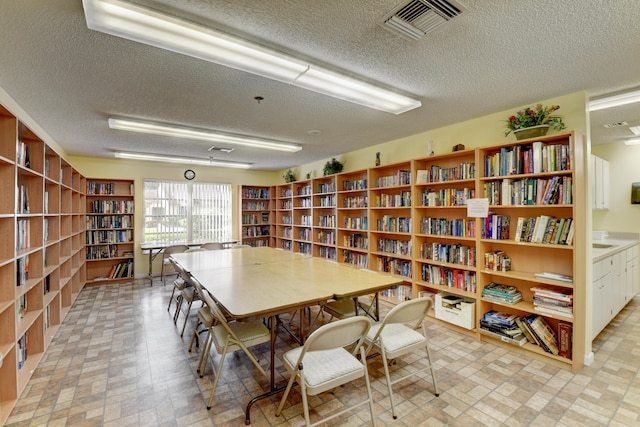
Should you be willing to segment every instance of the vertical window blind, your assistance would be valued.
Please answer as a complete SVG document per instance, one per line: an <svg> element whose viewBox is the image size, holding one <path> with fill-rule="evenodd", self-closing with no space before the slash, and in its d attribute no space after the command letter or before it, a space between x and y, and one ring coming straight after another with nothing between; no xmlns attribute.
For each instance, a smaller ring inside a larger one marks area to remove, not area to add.
<svg viewBox="0 0 640 427"><path fill-rule="evenodd" d="M173 181L163 180L144 180L144 221L143 242L155 243L178 242L192 242L197 243L221 241L227 241L231 240L232 214L232 193L230 184Z"/></svg>

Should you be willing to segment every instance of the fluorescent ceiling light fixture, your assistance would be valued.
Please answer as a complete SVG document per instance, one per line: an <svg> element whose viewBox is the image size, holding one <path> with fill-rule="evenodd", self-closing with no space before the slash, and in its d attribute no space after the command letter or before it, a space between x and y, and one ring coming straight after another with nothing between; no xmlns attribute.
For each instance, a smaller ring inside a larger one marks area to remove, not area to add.
<svg viewBox="0 0 640 427"><path fill-rule="evenodd" d="M387 89L317 67L307 62L285 54L206 27L149 9L118 0L82 0L88 28L127 39L212 62L300 87L351 102L391 113L398 114L420 107L422 102Z"/></svg>
<svg viewBox="0 0 640 427"><path fill-rule="evenodd" d="M640 145L640 137L636 138L629 138L625 139L624 144L627 145Z"/></svg>
<svg viewBox="0 0 640 427"><path fill-rule="evenodd" d="M633 126L629 127L629 129L634 135L640 135L640 126Z"/></svg>
<svg viewBox="0 0 640 427"><path fill-rule="evenodd" d="M177 125L140 120L136 119L116 117L109 117L108 122L109 128L114 129L162 136L166 136L225 144L230 144L254 148L288 152L296 152L302 149L301 145L286 142L254 137L223 133L215 131L197 128L185 127Z"/></svg>
<svg viewBox="0 0 640 427"><path fill-rule="evenodd" d="M636 90L638 91L633 91L610 96L602 98L589 101L589 111L595 111L615 107L629 104L633 103L640 102L640 90Z"/></svg>
<svg viewBox="0 0 640 427"><path fill-rule="evenodd" d="M168 156L161 155L140 153L122 152L115 152L115 157L124 159L150 161L191 165L214 166L230 168L248 169L252 167L251 163L234 162L208 159L184 157Z"/></svg>

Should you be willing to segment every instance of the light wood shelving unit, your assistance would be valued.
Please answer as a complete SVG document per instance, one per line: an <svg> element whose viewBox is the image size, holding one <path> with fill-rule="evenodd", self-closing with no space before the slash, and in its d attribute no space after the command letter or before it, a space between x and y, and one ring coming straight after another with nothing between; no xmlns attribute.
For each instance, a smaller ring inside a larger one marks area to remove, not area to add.
<svg viewBox="0 0 640 427"><path fill-rule="evenodd" d="M0 231L4 243L0 247L0 369L0 425L5 422L59 327L86 281L84 262L85 178L76 171L11 112L0 105Z"/></svg>
<svg viewBox="0 0 640 427"><path fill-rule="evenodd" d="M239 211L240 213L240 233L241 243L255 247L260 246L275 246L275 201L274 194L275 188L267 186L251 186L241 185L238 190L240 201Z"/></svg>
<svg viewBox="0 0 640 427"><path fill-rule="evenodd" d="M337 256L336 247L337 232L336 227L336 175L331 175L320 178L313 178L312 183L313 196L312 203L313 247L313 256L319 257L335 261Z"/></svg>
<svg viewBox="0 0 640 427"><path fill-rule="evenodd" d="M129 180L95 179L87 179L86 206L86 264L87 284L116 283L134 280L134 227L135 223L134 214L134 182Z"/></svg>
<svg viewBox="0 0 640 427"><path fill-rule="evenodd" d="M322 241L322 237L335 232L335 260L341 263L394 275L403 281L403 285L382 295L383 299L392 303L426 294L452 295L474 304L472 326L458 326L445 320L433 319L462 332L503 345L513 351L521 351L576 372L582 367L584 360L585 336L585 295L584 252L580 240L585 232L584 195L585 176L582 143L572 132L556 135L455 152L361 170L342 173L332 176L280 185L275 187L275 247L324 257L334 246ZM480 331L479 321L490 309L525 317L530 314L541 315L556 332L560 321L572 327L572 358L552 355L533 343L521 346L505 343ZM563 170L525 173L509 171L493 174L485 172L485 157L529 150L535 140L545 145L568 148L569 166ZM544 182L554 178L572 182L572 201L566 203L517 205L499 199L504 188L514 185L517 181ZM572 219L577 230L572 245L515 241L518 217L529 218L541 215ZM574 317L543 313L534 308L532 288L538 286L572 291L574 300ZM482 238L482 225L485 219L468 216L467 200L486 197L490 199L489 214L509 216L508 238ZM482 298L483 288L493 282L514 286L522 293L523 301L513 305L496 303ZM495 271L484 267L485 254L500 251L511 259L511 271ZM538 278L534 273L549 272L573 276L573 284ZM335 215L335 227L320 227L320 217ZM322 205L334 196L335 207ZM329 186L319 187L334 182L335 189Z"/></svg>

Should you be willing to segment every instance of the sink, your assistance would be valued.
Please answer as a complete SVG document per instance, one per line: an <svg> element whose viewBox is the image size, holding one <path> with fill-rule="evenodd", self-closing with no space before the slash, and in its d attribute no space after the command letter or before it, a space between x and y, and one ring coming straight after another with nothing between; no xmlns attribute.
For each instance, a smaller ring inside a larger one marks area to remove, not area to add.
<svg viewBox="0 0 640 427"><path fill-rule="evenodd" d="M613 247L614 245L607 244L593 243L592 246L595 249L607 249Z"/></svg>

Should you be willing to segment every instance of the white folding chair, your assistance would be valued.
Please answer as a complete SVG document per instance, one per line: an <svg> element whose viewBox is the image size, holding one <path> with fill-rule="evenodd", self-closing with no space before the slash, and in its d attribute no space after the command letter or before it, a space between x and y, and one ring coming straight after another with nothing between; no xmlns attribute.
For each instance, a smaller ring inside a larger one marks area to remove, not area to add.
<svg viewBox="0 0 640 427"><path fill-rule="evenodd" d="M322 325L310 335L303 346L288 351L284 354L283 363L287 370L292 374L276 412L276 416L280 415L293 384L297 381L301 388L305 422L307 426L317 425L325 422L365 404L369 405L372 423L375 427L374 406L367 368L367 364L363 344L370 325L369 318L357 316ZM365 379L367 399L356 403L339 411L332 411L330 416L310 424L309 408L307 396L316 395L355 380L362 377ZM344 348L355 344L351 352ZM359 358L355 356L359 352Z"/></svg>
<svg viewBox="0 0 640 427"><path fill-rule="evenodd" d="M181 253L186 251L190 248L186 245L172 245L164 249L163 254L163 261L161 271L161 279L166 286L166 278L165 267L172 266L171 260L170 259L170 255L174 253Z"/></svg>
<svg viewBox="0 0 640 427"><path fill-rule="evenodd" d="M424 320L431 306L432 302L430 298L419 298L399 303L389 311L383 320L372 325L366 336L367 356L372 349L377 350L382 356L385 375L391 404L393 419L397 418L395 409L392 385L426 370L430 370L435 392L435 397L439 395L435 373L428 344L427 334L424 325ZM428 366L391 380L389 369L389 360L394 360L401 356L425 348Z"/></svg>
<svg viewBox="0 0 640 427"><path fill-rule="evenodd" d="M210 242L203 244L199 247L206 250L219 250L224 249L224 245L222 243L216 242Z"/></svg>
<svg viewBox="0 0 640 427"><path fill-rule="evenodd" d="M206 305L211 310L211 314L214 319L213 324L209 329L201 357L208 357L213 343L217 352L221 357L216 370L212 356L210 357L214 374L214 381L207 407L207 410L211 408L226 355L237 350L243 350L257 369L270 381L269 376L259 363L255 355L249 348L260 344L270 342L271 338L270 331L259 319L247 321L228 321L220 308L206 289L203 289L201 297ZM200 371L201 377L206 369L206 359L203 367Z"/></svg>

